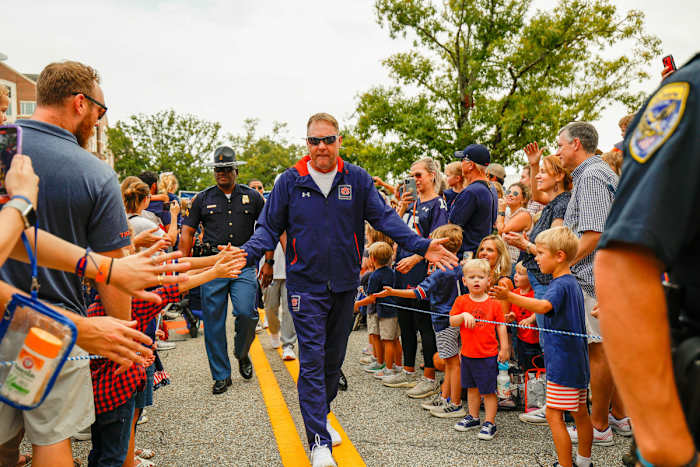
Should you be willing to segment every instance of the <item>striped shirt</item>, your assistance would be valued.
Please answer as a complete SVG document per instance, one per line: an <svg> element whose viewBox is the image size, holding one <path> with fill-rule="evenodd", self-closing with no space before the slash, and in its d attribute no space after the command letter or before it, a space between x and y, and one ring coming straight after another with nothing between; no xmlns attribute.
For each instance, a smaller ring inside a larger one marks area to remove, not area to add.
<svg viewBox="0 0 700 467"><path fill-rule="evenodd" d="M583 162L572 172L573 186L569 203L564 218L564 225L570 227L575 234L580 238L586 231L603 232L608 213L613 202L618 182L618 177L606 163L597 155L588 158ZM593 269L594 251L571 267L572 274L576 277L581 287L589 295L595 298Z"/></svg>

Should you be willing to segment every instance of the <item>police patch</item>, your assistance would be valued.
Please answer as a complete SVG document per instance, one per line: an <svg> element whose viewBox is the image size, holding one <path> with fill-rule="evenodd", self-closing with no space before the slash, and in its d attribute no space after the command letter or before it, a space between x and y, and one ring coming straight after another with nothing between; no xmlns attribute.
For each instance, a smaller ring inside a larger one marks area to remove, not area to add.
<svg viewBox="0 0 700 467"><path fill-rule="evenodd" d="M294 295L290 296L290 302L291 310L297 313L300 309L300 302L301 300L299 295Z"/></svg>
<svg viewBox="0 0 700 467"><path fill-rule="evenodd" d="M651 157L673 133L682 119L689 91L689 84L685 82L674 82L663 86L652 98L648 103L643 114L633 132L629 142L629 153L640 164L646 163Z"/></svg>
<svg viewBox="0 0 700 467"><path fill-rule="evenodd" d="M338 190L338 198L341 200L352 200L352 186L350 185L339 185Z"/></svg>

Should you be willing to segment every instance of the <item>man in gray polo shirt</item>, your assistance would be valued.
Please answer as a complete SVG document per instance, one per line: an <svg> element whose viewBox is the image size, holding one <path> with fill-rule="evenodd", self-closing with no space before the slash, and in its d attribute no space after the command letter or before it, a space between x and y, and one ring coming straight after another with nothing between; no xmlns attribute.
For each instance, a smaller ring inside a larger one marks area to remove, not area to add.
<svg viewBox="0 0 700 467"><path fill-rule="evenodd" d="M107 112L97 73L92 68L76 62L51 63L41 73L37 82L37 108L31 119L17 122L23 129L23 152L29 156L40 179L37 215L39 227L65 240L108 256L119 257L123 255L122 250L130 241L126 217L116 176L111 168L84 149L98 120ZM70 437L94 422L94 407L90 371L88 359L68 362L57 379L53 389L41 406L30 411L20 411L0 402L0 451L19 441L24 430L33 447L34 465L73 466ZM39 268L39 298L85 317L86 311L81 291L81 279L72 274ZM121 319L130 319L130 297L110 286L98 283L98 291L110 315ZM27 264L9 260L0 270L1 279L23 290L30 289L31 271ZM76 347L73 354L86 354L83 350Z"/></svg>

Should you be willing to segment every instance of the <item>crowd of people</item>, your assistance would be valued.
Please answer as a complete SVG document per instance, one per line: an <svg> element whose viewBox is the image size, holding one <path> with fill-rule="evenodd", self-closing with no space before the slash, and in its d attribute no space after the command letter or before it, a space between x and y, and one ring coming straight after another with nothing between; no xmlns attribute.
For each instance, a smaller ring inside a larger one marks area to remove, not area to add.
<svg viewBox="0 0 700 467"><path fill-rule="evenodd" d="M555 135L557 151L547 156L535 141L523 148L528 160L519 180L504 187L506 172L483 144L468 144L443 171L438 161L426 156L412 163L407 181L393 186L339 157L342 141L337 120L327 113L313 114L307 125L308 155L277 177L267 200L262 182L237 183L239 162L232 148L223 145L213 153L214 184L186 203L177 198L178 180L172 173L141 172L118 181L114 171L82 148L107 109L98 74L89 66L69 61L47 65L37 80L37 109L31 119L17 122L24 135L23 154L15 155L4 182L15 209L1 209L0 304L32 288L32 273L20 234L37 239L39 298L75 323L78 339L71 356L97 355L95 359L73 360L60 373L44 403L30 411L1 403L0 464L74 466L70 438L82 434L92 442L89 466L153 466L154 451L134 445L137 424L165 373L157 352L172 348L161 320L165 310L189 292L204 320L204 342L216 396L233 385L225 330L229 299L235 319L234 353L243 379L250 380L255 372L248 353L260 323L257 309L264 308L272 347L281 347L284 360L300 358L298 396L314 467L336 466L331 449L343 441L327 419L339 386L348 386L341 369L356 312L367 320L368 343L359 362L384 387L402 389L433 417L456 418L455 431L475 431L482 441L497 436L499 370L543 368L546 379L545 405L520 414L522 422L549 425L559 466L592 466L591 445L609 446L634 433L616 382L620 369L607 354L599 319L607 307L598 305L594 263L618 189L623 145L603 154L598 147L598 132L589 122L570 122ZM19 446L25 436L32 444L32 453L19 454ZM637 120L629 116L619 121L622 133ZM565 425L567 412L574 424Z"/></svg>

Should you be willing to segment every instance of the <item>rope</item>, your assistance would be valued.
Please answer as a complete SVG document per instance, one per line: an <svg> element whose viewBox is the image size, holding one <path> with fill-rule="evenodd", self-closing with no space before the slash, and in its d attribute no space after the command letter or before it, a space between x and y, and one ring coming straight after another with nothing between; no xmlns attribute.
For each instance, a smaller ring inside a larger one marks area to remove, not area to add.
<svg viewBox="0 0 700 467"><path fill-rule="evenodd" d="M66 361L85 360L99 359L106 358L98 355L84 355L80 356L74 356L68 357ZM16 362L12 361L0 361L0 366L10 366L14 364Z"/></svg>
<svg viewBox="0 0 700 467"><path fill-rule="evenodd" d="M568 331L559 330L544 328L526 326L513 323L509 323L479 319L475 319L475 321L491 324L503 325L512 327L538 331L583 338L602 341L602 336L590 335ZM405 310L444 317L448 317L447 315L440 313L423 310L387 303L381 303L382 306L388 306Z"/></svg>

